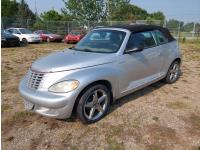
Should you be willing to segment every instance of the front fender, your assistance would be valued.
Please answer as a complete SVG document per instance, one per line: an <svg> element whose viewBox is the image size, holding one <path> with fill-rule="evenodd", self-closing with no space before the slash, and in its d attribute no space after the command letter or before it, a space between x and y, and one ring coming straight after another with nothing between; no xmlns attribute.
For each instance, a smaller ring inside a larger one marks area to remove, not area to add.
<svg viewBox="0 0 200 150"><path fill-rule="evenodd" d="M111 64L108 64L92 67L81 69L79 69L70 74L69 74L61 79L59 80L64 80L75 79L79 81L80 83L78 90L81 91L90 84L97 81L101 80L105 80L109 82L111 84L112 88L113 97L116 98L118 95L118 74L119 74L114 64L110 63Z"/></svg>

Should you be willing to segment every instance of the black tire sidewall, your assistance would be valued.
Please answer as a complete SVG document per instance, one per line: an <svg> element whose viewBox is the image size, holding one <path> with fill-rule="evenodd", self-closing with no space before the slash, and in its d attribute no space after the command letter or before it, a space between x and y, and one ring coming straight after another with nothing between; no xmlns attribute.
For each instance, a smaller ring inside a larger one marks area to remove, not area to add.
<svg viewBox="0 0 200 150"><path fill-rule="evenodd" d="M111 94L111 93L106 86L99 84L97 85L92 86L88 88L87 88L80 98L78 104L76 111L77 116L83 123L88 124L96 122L106 115L108 111L110 106ZM107 107L102 116L94 120L89 120L85 117L84 112L84 106L85 102L90 94L90 93L96 91L94 90L99 90L97 89L101 89L105 91L108 96L108 103Z"/></svg>
<svg viewBox="0 0 200 150"><path fill-rule="evenodd" d="M22 41L23 45L27 45L28 43L27 39L25 38L23 38Z"/></svg>

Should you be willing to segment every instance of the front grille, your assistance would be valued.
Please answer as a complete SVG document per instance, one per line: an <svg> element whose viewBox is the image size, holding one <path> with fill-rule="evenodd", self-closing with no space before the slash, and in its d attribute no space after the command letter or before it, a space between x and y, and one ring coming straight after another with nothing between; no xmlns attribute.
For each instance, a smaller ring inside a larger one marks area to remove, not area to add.
<svg viewBox="0 0 200 150"><path fill-rule="evenodd" d="M44 73L38 72L30 71L28 83L28 87L34 89L38 89L40 85L44 75Z"/></svg>

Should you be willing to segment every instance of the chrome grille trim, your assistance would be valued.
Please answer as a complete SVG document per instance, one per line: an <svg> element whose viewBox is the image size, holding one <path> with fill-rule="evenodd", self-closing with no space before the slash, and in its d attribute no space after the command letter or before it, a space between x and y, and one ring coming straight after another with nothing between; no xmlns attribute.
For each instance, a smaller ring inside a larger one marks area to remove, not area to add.
<svg viewBox="0 0 200 150"><path fill-rule="evenodd" d="M28 86L29 88L37 90L38 89L40 85L42 80L43 80L44 74L44 73L32 71L30 70L29 76L28 79Z"/></svg>

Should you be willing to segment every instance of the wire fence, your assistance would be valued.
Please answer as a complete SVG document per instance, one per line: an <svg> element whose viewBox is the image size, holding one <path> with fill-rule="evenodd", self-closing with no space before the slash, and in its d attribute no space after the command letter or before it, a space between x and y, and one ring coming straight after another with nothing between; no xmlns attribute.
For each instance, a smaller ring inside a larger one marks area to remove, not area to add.
<svg viewBox="0 0 200 150"><path fill-rule="evenodd" d="M115 25L130 24L137 23L148 24L159 25L168 28L169 30L175 38L181 39L200 39L200 24L198 23L192 23L191 22L190 27L185 28L181 22L174 23L173 25L168 22L170 21L164 20L166 21L154 20L145 20L125 21L104 21L100 22L90 21L43 21L39 20L23 19L10 18L6 17L2 17L1 20L1 28L5 29L8 28L12 27L21 28L27 28L33 31L40 30L47 30L51 32L59 34L64 36L65 35L72 31L76 30L80 30L84 32L87 32L97 26L108 26Z"/></svg>

